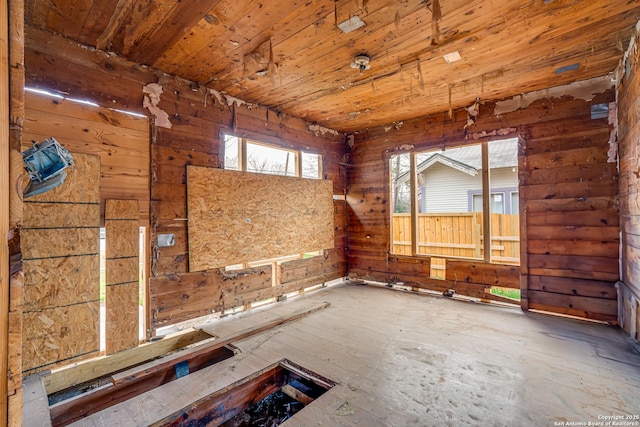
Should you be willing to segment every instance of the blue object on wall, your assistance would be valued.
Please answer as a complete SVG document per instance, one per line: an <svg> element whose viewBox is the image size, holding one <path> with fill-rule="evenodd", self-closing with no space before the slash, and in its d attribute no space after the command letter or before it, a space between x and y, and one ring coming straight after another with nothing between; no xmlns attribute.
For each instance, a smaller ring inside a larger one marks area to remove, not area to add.
<svg viewBox="0 0 640 427"><path fill-rule="evenodd" d="M43 193L56 187L62 184L66 176L65 169L73 164L73 160L71 155L55 138L51 137L41 142L33 141L32 147L22 152L23 160L30 179L30 181L24 192L24 198Z"/></svg>

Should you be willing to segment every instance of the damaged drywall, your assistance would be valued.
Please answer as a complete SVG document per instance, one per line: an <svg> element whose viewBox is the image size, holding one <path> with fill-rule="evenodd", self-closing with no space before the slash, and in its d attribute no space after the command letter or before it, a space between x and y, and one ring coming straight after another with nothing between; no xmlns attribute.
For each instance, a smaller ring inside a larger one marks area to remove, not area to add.
<svg viewBox="0 0 640 427"><path fill-rule="evenodd" d="M519 110L527 107L536 101L542 99L559 98L563 96L571 96L576 99L582 99L587 102L592 100L597 94L602 93L614 86L614 75L611 73L608 75L588 80L572 83L567 85L554 87L547 89L527 93L502 101L497 101L494 110L494 115L499 116L503 114Z"/></svg>
<svg viewBox="0 0 640 427"><path fill-rule="evenodd" d="M143 101L143 107L148 109L151 114L155 116L155 125L161 127L170 129L172 125L166 112L158 107L157 106L160 101L160 96L163 92L163 87L156 83L150 83L143 87L143 92L145 94Z"/></svg>

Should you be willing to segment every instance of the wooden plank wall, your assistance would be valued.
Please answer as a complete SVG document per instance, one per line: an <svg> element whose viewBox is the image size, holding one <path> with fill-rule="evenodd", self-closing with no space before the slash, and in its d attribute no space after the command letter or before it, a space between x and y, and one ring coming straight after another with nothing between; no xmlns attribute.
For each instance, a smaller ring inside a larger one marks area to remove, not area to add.
<svg viewBox="0 0 640 427"><path fill-rule="evenodd" d="M206 311L201 306L217 307L217 301L195 301L185 294L179 309L172 305L164 306L163 293L178 295L183 289L192 289L202 278L201 273L188 273L186 209L186 165L220 167L222 155L221 132L226 132L291 149L299 149L323 155L323 176L334 183L334 194L345 194L346 179L343 136L320 131L309 131L309 123L257 106L221 105L214 96L194 83L162 74L103 52L87 49L71 41L29 26L25 50L27 84L61 91L77 97L86 97L101 105L147 114L142 107L142 86L156 81L164 88L158 107L168 113L172 129L153 127L151 151L151 192L150 215L152 255L150 294L151 327L189 319ZM346 269L345 253L346 225L345 201L337 200L334 204L334 247L319 259L311 258L295 264L296 268L282 267L289 271L286 289L297 289L344 276ZM257 290L251 286L247 288L241 286L226 295L224 307L243 305L271 296L280 296L285 289L276 287ZM174 233L176 245L172 247L157 248L158 233ZM247 270L243 283L260 283L266 273ZM217 271L209 270L205 283L215 281L217 286L228 285Z"/></svg>
<svg viewBox="0 0 640 427"><path fill-rule="evenodd" d="M476 297L486 295L483 290L490 286L519 287L520 273L524 275L523 306L531 308L595 319L616 322L616 291L614 285L618 277L618 221L616 164L607 162L608 140L610 129L607 119L590 120L590 104L614 101L613 89L588 102L568 96L558 99L540 99L524 109L493 116L494 104L487 103L480 107L480 118L465 132L466 111L454 111L452 118L446 113L408 121L396 127L371 129L357 134L350 155L348 203L349 215L348 259L350 276L437 290L455 289L457 293ZM470 143L492 133L506 136L521 136L524 142L519 156L522 254L522 268L510 266L447 260L445 281L429 278L428 257L421 258L421 270L416 274L414 257L390 255L389 156L402 152Z"/></svg>
<svg viewBox="0 0 640 427"><path fill-rule="evenodd" d="M141 226L147 225L149 208L149 170L150 166L149 131L148 119L142 117L138 117L104 108L27 92L26 97L26 116L23 144L26 149L33 140L40 141L52 136L71 152L99 155L101 161L100 194L103 219L105 199L130 199L138 201L140 208Z"/></svg>
<svg viewBox="0 0 640 427"><path fill-rule="evenodd" d="M140 219L138 202L134 200L119 200L107 199L105 211L106 263L105 273L106 277L105 302L106 310L106 320L105 333L106 353L110 354L139 345L139 266L140 262L139 249L140 245L139 230Z"/></svg>
<svg viewBox="0 0 640 427"><path fill-rule="evenodd" d="M100 159L96 156L73 153L74 165L70 168L63 184L47 192L25 199L22 238L25 281L23 318L22 367L24 374L31 374L57 365L70 363L98 355L99 349L99 245L100 195L99 191Z"/></svg>
<svg viewBox="0 0 640 427"><path fill-rule="evenodd" d="M346 269L344 254L346 230L345 201L334 200L334 247L325 252L325 256L284 263L282 269L287 281L276 287L271 282L271 269L259 268L230 273L216 269L193 273L188 270L188 246L186 216L186 165L220 167L223 156L221 138L225 132L286 148L322 154L323 178L333 182L333 194L345 194L346 172L343 166L345 149L340 135L310 132L308 123L257 106L227 107L218 103L213 96L183 80L166 78L159 81L164 90L159 106L167 112L172 121L172 129L157 128L152 149L152 195L151 199L152 245L156 246L158 233L175 233L175 247L154 247L150 285L151 329L211 313L213 309L220 310L241 306L301 289L344 276Z"/></svg>
<svg viewBox="0 0 640 427"><path fill-rule="evenodd" d="M621 326L636 342L640 342L640 202L640 172L640 73L638 69L640 62L640 54L638 48L640 44L640 35L636 34L633 46L628 53L627 60L621 68L622 73L619 77L618 96L618 132L620 167L620 210L622 243L621 248L621 257L622 273L619 296L619 322Z"/></svg>

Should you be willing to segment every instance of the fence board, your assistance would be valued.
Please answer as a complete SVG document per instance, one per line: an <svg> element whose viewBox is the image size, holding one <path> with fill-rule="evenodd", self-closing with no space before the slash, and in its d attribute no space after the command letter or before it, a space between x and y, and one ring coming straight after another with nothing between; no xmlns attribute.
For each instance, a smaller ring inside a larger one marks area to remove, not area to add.
<svg viewBox="0 0 640 427"><path fill-rule="evenodd" d="M433 214L423 213L418 215L418 254L448 257L474 258L483 259L482 212L472 212L470 213L441 213ZM520 244L519 229L519 216L508 214L492 214L492 260L506 264L519 265ZM392 220L393 240L392 253L398 255L411 255L411 214L394 214Z"/></svg>

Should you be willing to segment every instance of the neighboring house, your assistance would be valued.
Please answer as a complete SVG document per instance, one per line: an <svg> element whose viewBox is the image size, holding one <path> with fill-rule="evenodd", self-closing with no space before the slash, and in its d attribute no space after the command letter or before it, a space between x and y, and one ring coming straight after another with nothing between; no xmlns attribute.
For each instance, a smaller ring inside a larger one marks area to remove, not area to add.
<svg viewBox="0 0 640 427"><path fill-rule="evenodd" d="M462 212L482 211L482 174L481 145L472 145L439 152L419 154L417 160L419 213ZM492 213L518 214L519 210L517 153L518 139L510 139L491 142L489 146ZM397 190L402 186L408 186L410 181L409 171L398 176L394 183Z"/></svg>

